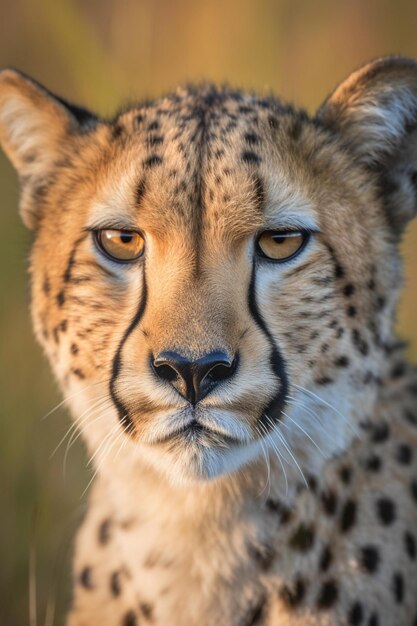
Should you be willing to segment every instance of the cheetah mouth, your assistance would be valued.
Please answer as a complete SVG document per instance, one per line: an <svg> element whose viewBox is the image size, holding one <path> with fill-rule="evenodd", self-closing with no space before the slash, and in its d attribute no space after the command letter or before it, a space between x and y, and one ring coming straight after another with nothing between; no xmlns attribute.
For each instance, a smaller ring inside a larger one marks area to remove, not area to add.
<svg viewBox="0 0 417 626"><path fill-rule="evenodd" d="M251 441L253 437L247 424L237 419L233 412L219 409L210 411L203 407L184 407L178 411L167 411L161 414L158 419L154 420L151 427L142 432L141 442L152 447L167 445L171 447L180 446L214 448L236 448L244 445Z"/></svg>
<svg viewBox="0 0 417 626"><path fill-rule="evenodd" d="M194 418L191 422L166 434L153 439L152 445L173 444L177 443L200 444L206 446L240 446L243 444L242 440L225 433L210 428L200 422Z"/></svg>

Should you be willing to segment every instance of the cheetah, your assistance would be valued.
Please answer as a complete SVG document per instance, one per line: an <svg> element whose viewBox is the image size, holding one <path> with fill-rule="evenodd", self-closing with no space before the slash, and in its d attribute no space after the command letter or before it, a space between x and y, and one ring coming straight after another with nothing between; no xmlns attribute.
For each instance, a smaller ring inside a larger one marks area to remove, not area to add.
<svg viewBox="0 0 417 626"><path fill-rule="evenodd" d="M74 591L66 626L416 626L417 617L417 377L393 328L402 272L399 245L406 226L417 210L417 61L389 56L365 65L339 85L313 117L277 99L205 84L179 89L163 98L121 110L113 119L103 119L56 96L19 71L7 69L0 72L0 141L21 179L21 218L35 232L30 264L33 321L36 336L47 355L96 470L87 513L77 534L74 558Z"/></svg>

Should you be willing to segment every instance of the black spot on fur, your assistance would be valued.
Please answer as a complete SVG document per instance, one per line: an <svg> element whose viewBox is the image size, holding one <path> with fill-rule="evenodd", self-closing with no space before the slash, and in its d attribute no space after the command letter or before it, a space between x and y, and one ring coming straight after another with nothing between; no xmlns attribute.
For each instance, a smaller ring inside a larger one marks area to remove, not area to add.
<svg viewBox="0 0 417 626"><path fill-rule="evenodd" d="M367 343L363 338L360 333L358 329L353 329L352 332L352 338L353 344L358 351L361 355L366 356L369 352L369 347Z"/></svg>
<svg viewBox="0 0 417 626"><path fill-rule="evenodd" d="M347 485L351 482L352 476L352 470L350 467L346 466L342 466L339 470L339 475L342 482Z"/></svg>
<svg viewBox="0 0 417 626"><path fill-rule="evenodd" d="M279 516L279 521L280 519L281 524L286 524L291 518L291 510L280 502L269 498L266 502L266 506L269 511Z"/></svg>
<svg viewBox="0 0 417 626"><path fill-rule="evenodd" d="M118 597L121 593L121 589L120 572L115 572L111 575L110 582L110 590L112 594L114 597Z"/></svg>
<svg viewBox="0 0 417 626"><path fill-rule="evenodd" d="M300 576L295 580L293 585L284 585L281 589L279 594L281 599L286 606L290 608L295 608L299 606L302 602L305 596L306 590L306 585L304 581Z"/></svg>
<svg viewBox="0 0 417 626"><path fill-rule="evenodd" d="M270 128L275 130L276 129L279 127L279 123L277 118L276 117L271 115L271 116L268 117L268 121Z"/></svg>
<svg viewBox="0 0 417 626"><path fill-rule="evenodd" d="M401 573L395 572L393 576L392 582L392 586L394 598L397 604L401 604L403 601L405 588L404 579Z"/></svg>
<svg viewBox="0 0 417 626"><path fill-rule="evenodd" d="M334 605L337 600L338 596L338 586L334 580L330 580L323 583L321 588L317 600L317 608L323 610L330 609Z"/></svg>
<svg viewBox="0 0 417 626"><path fill-rule="evenodd" d="M319 562L319 567L320 571L324 572L328 570L332 562L333 558L332 553L329 547L330 546L325 546L321 554Z"/></svg>
<svg viewBox="0 0 417 626"><path fill-rule="evenodd" d="M314 381L317 385L321 385L322 386L330 384L334 382L330 377L322 376L324 377L318 378Z"/></svg>
<svg viewBox="0 0 417 626"><path fill-rule="evenodd" d="M59 328L60 332L66 333L68 327L68 323L66 319L62 320L61 321L59 324Z"/></svg>
<svg viewBox="0 0 417 626"><path fill-rule="evenodd" d="M249 551L256 563L261 569L262 571L266 571L270 568L273 563L275 555L275 551L273 547L267 544L259 546L250 546Z"/></svg>
<svg viewBox="0 0 417 626"><path fill-rule="evenodd" d="M376 302L376 307L378 311L382 311L385 307L386 303L386 298L383 296L378 296Z"/></svg>
<svg viewBox="0 0 417 626"><path fill-rule="evenodd" d="M384 422L380 422L382 423L374 424L371 433L371 441L378 444L386 442L389 437L390 433L389 426Z"/></svg>
<svg viewBox="0 0 417 626"><path fill-rule="evenodd" d="M410 532L406 531L404 534L404 542L405 550L407 554L411 560L415 560L417 555L417 547L415 537Z"/></svg>
<svg viewBox="0 0 417 626"><path fill-rule="evenodd" d="M70 350L73 355L76 355L79 351L79 349L77 345L78 344L72 343L70 349Z"/></svg>
<svg viewBox="0 0 417 626"><path fill-rule="evenodd" d="M368 622L368 626L379 626L379 618L377 613L373 612L370 617Z"/></svg>
<svg viewBox="0 0 417 626"><path fill-rule="evenodd" d="M395 365L392 369L390 373L390 377L394 380L398 379L402 377L406 374L406 367L404 363L400 362Z"/></svg>
<svg viewBox="0 0 417 626"><path fill-rule="evenodd" d="M376 503L376 508L378 517L382 524L386 526L391 525L395 521L396 517L396 511L394 503L391 499L385 497L379 498Z"/></svg>
<svg viewBox="0 0 417 626"><path fill-rule="evenodd" d="M363 570L367 573L373 573L377 571L379 565L380 559L379 553L376 547L372 545L366 545L361 548L360 553L360 563Z"/></svg>
<svg viewBox="0 0 417 626"><path fill-rule="evenodd" d="M356 521L357 513L357 505L353 500L349 499L343 506L340 521L340 527L342 532L349 532L354 525Z"/></svg>
<svg viewBox="0 0 417 626"><path fill-rule="evenodd" d="M405 410L403 416L404 414L404 419L410 424L415 427L417 427L417 417L415 414L408 410Z"/></svg>
<svg viewBox="0 0 417 626"><path fill-rule="evenodd" d="M79 581L82 586L86 589L90 590L94 588L94 586L92 578L92 572L91 568L88 566L81 571L79 578Z"/></svg>
<svg viewBox="0 0 417 626"><path fill-rule="evenodd" d="M396 458L399 463L403 465L408 465L412 462L413 456L413 452L411 447L408 444L402 443L398 445L396 452Z"/></svg>
<svg viewBox="0 0 417 626"><path fill-rule="evenodd" d="M149 124L148 129L150 131L158 130L159 128L159 122L155 120Z"/></svg>
<svg viewBox="0 0 417 626"><path fill-rule="evenodd" d="M260 157L255 153L251 151L244 151L241 156L243 162L247 164L251 164L258 165L261 161Z"/></svg>
<svg viewBox="0 0 417 626"><path fill-rule="evenodd" d="M105 545L109 542L111 534L110 532L111 528L111 520L109 519L105 519L100 525L98 531L98 540L101 545Z"/></svg>
<svg viewBox="0 0 417 626"><path fill-rule="evenodd" d="M306 552L310 550L313 546L315 537L314 532L314 528L310 525L305 524L301 523L291 537L289 544L292 549L302 552Z"/></svg>
<svg viewBox="0 0 417 626"><path fill-rule="evenodd" d="M351 626L360 626L362 623L364 617L364 613L362 605L360 602L356 601L352 606L349 612L348 617L348 624Z"/></svg>
<svg viewBox="0 0 417 626"><path fill-rule="evenodd" d="M259 626L265 617L266 602L264 598L251 609L245 618L244 622L244 626Z"/></svg>
<svg viewBox="0 0 417 626"><path fill-rule="evenodd" d="M85 379L85 375L81 369L77 368L73 368L72 370L71 368L71 373L78 378L82 380Z"/></svg>
<svg viewBox="0 0 417 626"><path fill-rule="evenodd" d="M150 135L148 139L148 143L149 147L154 147L162 144L164 140L164 137L160 135Z"/></svg>
<svg viewBox="0 0 417 626"><path fill-rule="evenodd" d="M56 300L59 307L61 307L64 305L65 301L65 293L62 291L60 291L57 295Z"/></svg>
<svg viewBox="0 0 417 626"><path fill-rule="evenodd" d="M343 355L342 355L335 360L335 365L338 367L344 368L349 366L349 360L347 356Z"/></svg>
<svg viewBox="0 0 417 626"><path fill-rule="evenodd" d="M249 144L250 145L255 145L259 144L260 140L259 136L254 133L246 133L244 136L245 142Z"/></svg>
<svg viewBox="0 0 417 626"><path fill-rule="evenodd" d="M373 453L365 462L365 468L370 471L374 472L378 472L380 470L382 463L380 457L374 454Z"/></svg>
<svg viewBox="0 0 417 626"><path fill-rule="evenodd" d="M136 615L134 611L129 611L123 618L122 622L122 626L138 626L138 623Z"/></svg>
<svg viewBox="0 0 417 626"><path fill-rule="evenodd" d="M349 297L354 294L355 290L355 286L353 284L349 283L344 287L344 288L343 292L345 296Z"/></svg>
<svg viewBox="0 0 417 626"><path fill-rule="evenodd" d="M334 515L336 511L337 507L337 496L333 491L329 489L329 490L323 492L321 496L321 500L325 513L330 516Z"/></svg>
<svg viewBox="0 0 417 626"><path fill-rule="evenodd" d="M141 614L144 619L150 622L153 621L153 615L154 613L153 608L150 604L146 603L140 603L139 608Z"/></svg>
<svg viewBox="0 0 417 626"><path fill-rule="evenodd" d="M159 165L162 163L162 158L158 155L155 154L150 156L143 162L144 167L148 169L150 169Z"/></svg>
<svg viewBox="0 0 417 626"><path fill-rule="evenodd" d="M351 305L347 308L347 315L350 317L355 317L357 314L357 310L355 306Z"/></svg>
<svg viewBox="0 0 417 626"><path fill-rule="evenodd" d="M111 135L111 139L114 140L115 140L120 137L123 131L123 127L119 124L117 124L112 128Z"/></svg>

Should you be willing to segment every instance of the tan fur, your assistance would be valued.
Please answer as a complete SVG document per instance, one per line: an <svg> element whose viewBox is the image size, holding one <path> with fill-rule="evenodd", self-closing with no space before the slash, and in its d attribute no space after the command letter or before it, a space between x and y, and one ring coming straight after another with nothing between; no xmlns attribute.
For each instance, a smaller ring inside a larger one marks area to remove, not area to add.
<svg viewBox="0 0 417 626"><path fill-rule="evenodd" d="M23 180L22 213L26 224L36 230L31 260L33 320L37 337L47 353L97 470L88 511L77 537L74 564L74 597L67 626L155 624L165 626L312 626L325 625L410 626L417 623L417 478L415 462L417 454L416 373L406 362L392 328L401 276L398 242L403 228L416 211L417 162L414 125L417 121L417 65L406 58L378 60L355 73L326 100L314 120L274 100L207 86L180 90L151 104L131 108L106 123L59 100L19 73L7 70L0 74L0 140ZM159 379L149 363L167 349L195 360L218 350L238 359L238 369L192 408L170 383ZM295 228L315 231L299 256L281 265L262 260L255 248L256 236L263 231ZM104 257L94 242L94 229L138 230L145 238L145 257L125 267ZM178 434L194 419L207 429L195 435Z"/></svg>

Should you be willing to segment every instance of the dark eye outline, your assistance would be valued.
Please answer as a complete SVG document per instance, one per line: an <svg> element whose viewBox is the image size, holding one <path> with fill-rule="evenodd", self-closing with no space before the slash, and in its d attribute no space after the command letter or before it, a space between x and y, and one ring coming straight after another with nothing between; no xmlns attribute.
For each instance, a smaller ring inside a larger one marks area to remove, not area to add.
<svg viewBox="0 0 417 626"><path fill-rule="evenodd" d="M123 229L111 227L106 228L94 229L92 232L96 246L100 252L104 256L108 259L115 263L126 265L131 264L136 262L143 256L145 249L145 238L142 232L137 230L129 229ZM144 240L144 245L142 249L138 255L131 259L120 259L111 255L105 248L102 242L101 237L102 233L109 230L117 231L121 233L130 233L137 234Z"/></svg>
<svg viewBox="0 0 417 626"><path fill-rule="evenodd" d="M276 264L283 264L294 259L296 257L303 251L311 238L312 232L304 229L286 229L284 230L268 229L258 233L256 240L256 253L263 260ZM260 238L267 233L283 236L288 235L302 235L303 239L299 248L289 256L281 259L275 259L266 255L262 249L259 243Z"/></svg>

